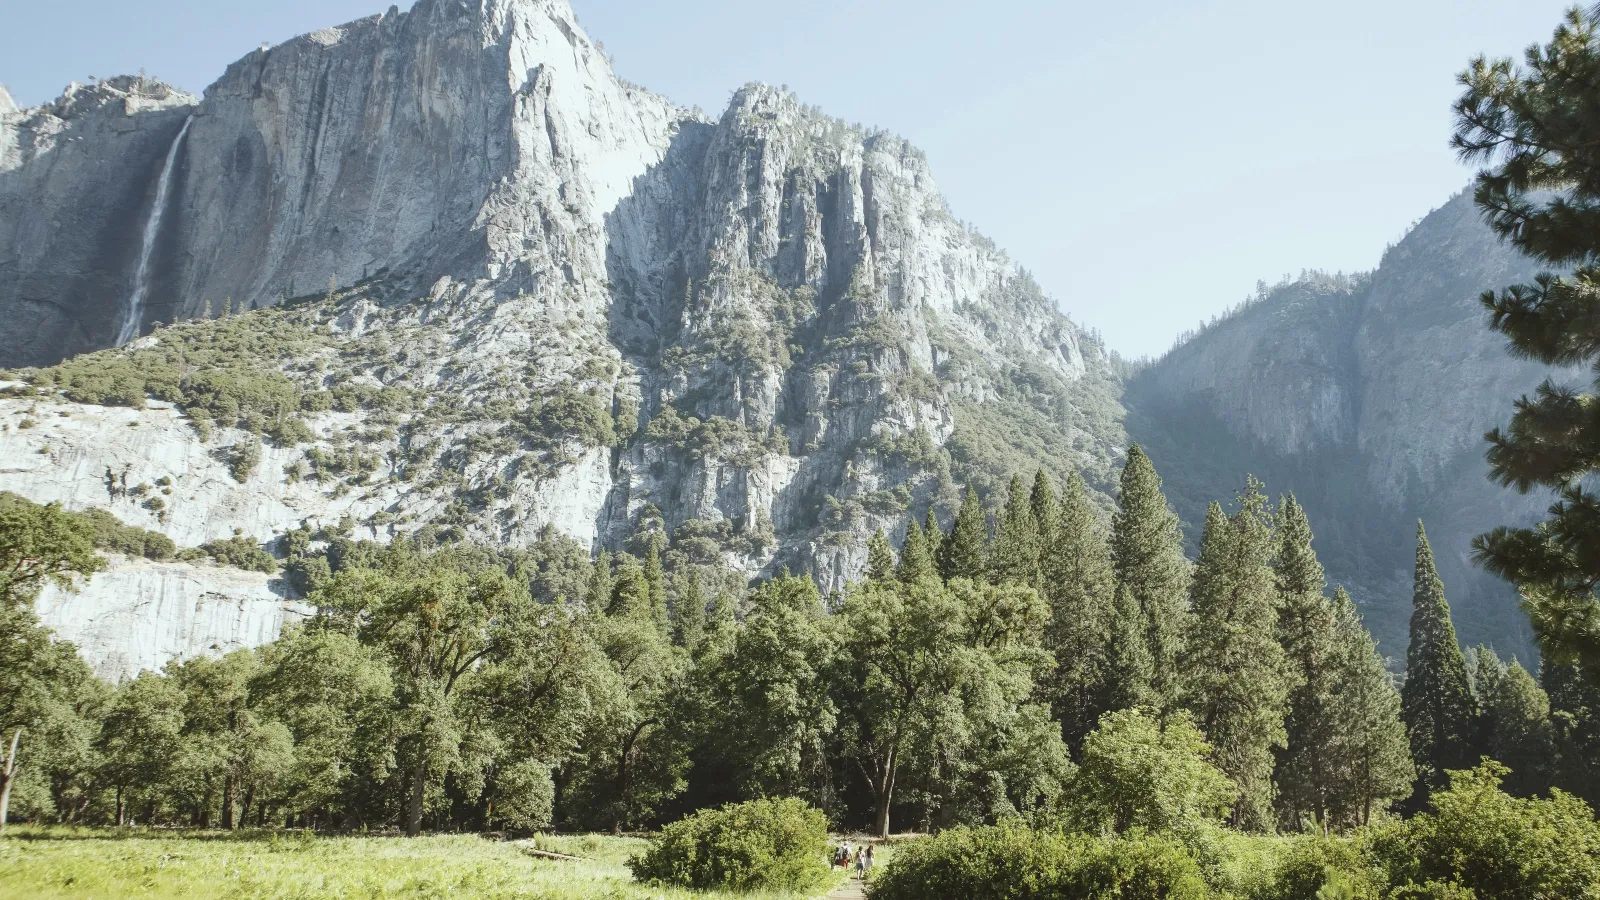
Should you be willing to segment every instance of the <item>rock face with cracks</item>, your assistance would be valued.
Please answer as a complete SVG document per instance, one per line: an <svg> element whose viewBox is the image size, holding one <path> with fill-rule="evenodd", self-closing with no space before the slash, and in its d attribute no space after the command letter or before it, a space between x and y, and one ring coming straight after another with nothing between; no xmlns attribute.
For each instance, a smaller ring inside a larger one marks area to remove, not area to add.
<svg viewBox="0 0 1600 900"><path fill-rule="evenodd" d="M174 159L170 197L153 240L142 330L290 303L321 356L270 361L308 393L358 387L422 398L400 410L354 407L306 412L310 438L265 442L257 468L242 482L227 471L228 452L255 439L234 427L201 428L164 404L104 407L41 394L2 399L0 488L78 508L97 505L189 545L239 532L263 542L294 526L344 520L378 540L441 522L502 546L528 543L547 524L593 547L624 547L648 531L755 576L785 567L812 572L831 591L859 573L872 530L902 534L907 516L952 509L963 481L994 492L1013 469L1081 467L1105 490L1124 447L1114 360L1097 338L1067 319L1018 265L946 209L920 152L894 136L832 120L784 91L749 85L715 121L618 79L562 0L424 1L244 56L197 100L157 83L127 78L74 90L51 107L0 111L0 364L36 367L113 344L163 160ZM186 324L162 329L103 358L182 352L197 332ZM106 489L111 478L171 479L170 501L155 511ZM370 461L357 476L301 477L337 469L328 459L352 452ZM147 659L62 627L100 658ZM130 643L174 647L148 637L173 623L158 616Z"/></svg>

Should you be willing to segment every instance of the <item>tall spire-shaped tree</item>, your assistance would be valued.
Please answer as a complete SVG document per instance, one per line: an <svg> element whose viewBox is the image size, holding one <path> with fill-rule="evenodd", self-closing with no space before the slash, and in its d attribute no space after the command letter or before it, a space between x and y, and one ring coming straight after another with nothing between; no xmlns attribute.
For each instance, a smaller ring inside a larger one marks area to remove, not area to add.
<svg viewBox="0 0 1600 900"><path fill-rule="evenodd" d="M1177 661L1185 626L1190 567L1183 555L1178 519L1169 509L1155 467L1137 444L1131 446L1121 477L1118 512L1113 516L1111 540L1112 557L1118 584L1137 605L1144 620L1144 645L1149 657L1151 699L1162 711L1174 708L1181 690Z"/></svg>
<svg viewBox="0 0 1600 900"><path fill-rule="evenodd" d="M893 550L883 531L879 529L869 538L867 547L868 553L866 576L870 581L887 582L893 579L896 565Z"/></svg>
<svg viewBox="0 0 1600 900"><path fill-rule="evenodd" d="M642 573L648 592L648 602L651 616L663 634L669 633L670 629L669 612L667 602L666 581L656 543L651 541L644 560Z"/></svg>
<svg viewBox="0 0 1600 900"><path fill-rule="evenodd" d="M1449 608L1423 525L1418 522L1413 604L1405 681L1402 691L1403 713L1417 770L1417 801L1422 801L1433 790L1445 785L1448 770L1467 768L1471 762L1475 713L1465 659L1458 643Z"/></svg>
<svg viewBox="0 0 1600 900"><path fill-rule="evenodd" d="M997 520L996 534L991 548L990 579L997 584L1009 582L1036 588L1039 581L1039 528L1033 513L1030 496L1020 475L1013 475L1009 485L1008 500Z"/></svg>
<svg viewBox="0 0 1600 900"><path fill-rule="evenodd" d="M900 581L909 584L925 578L938 579L938 572L934 560L932 548L926 535L913 518L908 524L907 537L902 549L900 563L895 575Z"/></svg>
<svg viewBox="0 0 1600 900"><path fill-rule="evenodd" d="M1044 557L1050 547L1054 547L1059 539L1060 511L1059 501L1050 479L1042 469L1036 471L1029 498L1030 507L1037 532L1037 546L1041 579L1044 571Z"/></svg>
<svg viewBox="0 0 1600 900"><path fill-rule="evenodd" d="M675 614L674 633L675 643L692 651L700 644L706 630L706 602L700 586L698 575L693 565L688 565L677 580L678 588L674 610Z"/></svg>
<svg viewBox="0 0 1600 900"><path fill-rule="evenodd" d="M1333 604L1338 648L1332 678L1335 687L1329 704L1330 729L1336 737L1330 757L1332 788L1327 792L1335 819L1354 825L1370 824L1372 813L1409 794L1415 773L1401 711L1401 699L1390 675L1353 602L1341 586L1335 593Z"/></svg>
<svg viewBox="0 0 1600 900"><path fill-rule="evenodd" d="M1272 826L1274 748L1283 747L1287 689L1283 651L1275 636L1278 616L1275 579L1270 564L1276 551L1269 510L1259 482L1250 477L1238 501L1239 509L1229 518L1215 502L1209 508L1193 583L1193 613L1182 661L1186 679L1185 700L1214 749L1216 765L1239 785L1240 793L1230 818L1235 826L1266 830Z"/></svg>
<svg viewBox="0 0 1600 900"><path fill-rule="evenodd" d="M1283 499L1278 517L1279 535L1275 571L1279 610L1278 637L1285 653L1290 689L1285 725L1286 746L1278 755L1276 775L1281 818L1291 827L1298 827L1302 816L1309 815L1325 832L1328 828L1333 786L1332 754L1339 735L1330 711L1338 685L1334 670L1339 658L1339 639L1335 627L1335 606L1324 596L1325 574L1312 546L1313 534L1305 513L1292 494Z"/></svg>
<svg viewBox="0 0 1600 900"><path fill-rule="evenodd" d="M1116 588L1106 531L1096 514L1081 476L1075 471L1069 474L1049 542L1041 554L1044 589L1053 614L1045 634L1046 648L1054 654L1057 663L1047 683L1053 709L1069 747L1077 752L1084 738L1098 726L1100 715L1113 710L1111 676L1112 634ZM1124 630L1142 648L1144 634L1136 605Z"/></svg>
<svg viewBox="0 0 1600 900"><path fill-rule="evenodd" d="M611 557L609 551L601 550L593 560L585 597L585 603L588 610L593 613L598 614L608 611L611 603L612 586Z"/></svg>
<svg viewBox="0 0 1600 900"><path fill-rule="evenodd" d="M975 489L969 485L951 531L941 546L938 561L940 573L945 582L961 576L979 582L984 579L987 560L987 526L985 516Z"/></svg>

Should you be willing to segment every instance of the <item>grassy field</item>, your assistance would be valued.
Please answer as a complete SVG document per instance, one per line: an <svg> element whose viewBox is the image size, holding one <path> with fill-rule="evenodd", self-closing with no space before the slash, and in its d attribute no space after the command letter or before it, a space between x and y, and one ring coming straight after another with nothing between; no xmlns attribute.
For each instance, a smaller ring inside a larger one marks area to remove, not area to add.
<svg viewBox="0 0 1600 900"><path fill-rule="evenodd" d="M238 833L12 827L0 844L0 897L111 900L158 898L270 898L274 900L320 900L324 898L479 898L533 900L712 900L737 897L747 900L801 900L792 894L735 894L654 888L633 882L624 861L646 844L642 839L604 836L540 837L534 844L542 849L586 858L579 863L534 858L519 845L468 835L431 836L414 839L391 837L329 837L290 833Z"/></svg>

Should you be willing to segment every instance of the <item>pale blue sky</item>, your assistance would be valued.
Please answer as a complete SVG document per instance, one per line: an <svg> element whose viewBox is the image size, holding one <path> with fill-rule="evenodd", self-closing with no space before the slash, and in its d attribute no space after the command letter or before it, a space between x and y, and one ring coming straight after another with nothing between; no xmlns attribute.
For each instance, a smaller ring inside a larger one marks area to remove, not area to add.
<svg viewBox="0 0 1600 900"><path fill-rule="evenodd" d="M1112 347L1131 356L1161 353L1177 333L1246 296L1256 283L1308 268L1355 271L1374 266L1385 246L1468 181L1447 147L1455 74L1475 52L1508 55L1549 36L1568 0L1350 0L1321 4L1260 0L1123 3L1028 0L784 0L572 0L582 23L612 54L619 74L683 103L719 112L733 89L748 80L787 85L835 116L896 131L923 148L956 215L975 224L1026 266L1077 320L1103 331ZM24 106L53 98L68 81L140 70L198 92L256 45L384 10L385 0L276 0L270 3L205 0L81 0L68 6L34 0L0 0L0 79Z"/></svg>

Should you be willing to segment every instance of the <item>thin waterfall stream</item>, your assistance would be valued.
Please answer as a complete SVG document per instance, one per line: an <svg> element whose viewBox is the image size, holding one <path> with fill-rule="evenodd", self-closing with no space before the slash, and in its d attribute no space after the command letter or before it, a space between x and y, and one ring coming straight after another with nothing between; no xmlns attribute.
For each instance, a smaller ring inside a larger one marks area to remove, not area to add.
<svg viewBox="0 0 1600 900"><path fill-rule="evenodd" d="M149 284L151 259L171 190L171 177L180 147L195 118L192 114L186 120L170 147L158 181L156 197L143 231L141 249L133 290L123 305L123 316L116 343L120 347L139 336Z"/></svg>

